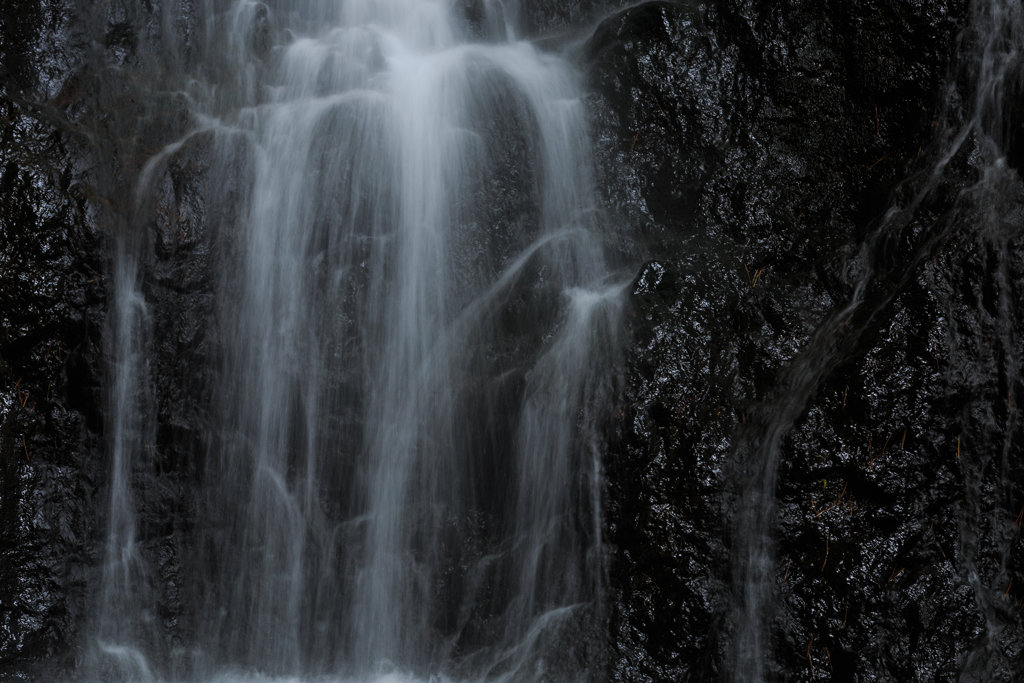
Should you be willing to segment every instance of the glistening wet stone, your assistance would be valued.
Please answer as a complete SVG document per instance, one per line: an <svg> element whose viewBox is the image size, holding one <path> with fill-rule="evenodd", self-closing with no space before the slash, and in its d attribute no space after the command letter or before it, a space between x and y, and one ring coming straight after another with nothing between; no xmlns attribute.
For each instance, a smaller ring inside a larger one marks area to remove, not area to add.
<svg viewBox="0 0 1024 683"><path fill-rule="evenodd" d="M877 228L887 207L911 201L913 180L894 193L898 181L934 162L923 157L943 116L956 125L958 100L973 94L941 87L947 73L968 73L967 56L957 65L956 37L967 19L962 4L923 14L910 5L856 4L810 12L796 2L778 6L687 6L647 3L605 20L589 45L601 138L622 176L609 183L611 203L649 230L649 262L635 282L630 378L609 460L609 516L618 607L615 632L619 680L705 680L736 674L730 642L734 637L736 547L743 547L730 523L744 503L744 438L755 444L787 384L787 368L826 316L850 298L858 271L843 272L864 236ZM868 302L883 302L869 322L852 321L857 330L839 354L826 357L820 381L781 444L776 507L771 522L775 566L766 614L765 676L784 678L955 680L961 675L1008 679L1020 663L1019 615L1010 584L1021 551L1010 514L1018 500L1009 491L1021 465L1011 393L1018 384L1017 313L949 308L949 281L974 275L991 300L1013 296L1015 182L1000 189L997 248L985 212L967 213L953 229L941 225L950 200L976 180L964 149L922 211L911 238L896 248ZM1001 348L987 373L977 369L982 349L969 351L970 372L943 364L942 355L979 336ZM950 397L970 415L974 437L985 444L969 465L956 457L966 437L952 434ZM1003 520L996 534L973 530L982 518ZM971 584L979 552L989 577ZM989 253L986 267L970 266L976 252ZM930 259L920 267L907 266L922 249Z"/></svg>
<svg viewBox="0 0 1024 683"><path fill-rule="evenodd" d="M521 2L526 35L543 37L545 49L569 50L586 74L608 260L633 271L624 388L614 401L603 458L609 570L608 677L620 681L721 680L734 664L738 508L750 483L744 459L786 392L789 370L825 319L851 297L864 265L857 252L891 207L909 204L950 128L969 117L978 70L963 56L971 53L970 10L964 2L648 3L624 10L582 2ZM1013 172L979 184L979 159L991 153L971 137L906 228L871 256L878 270L861 316L854 318L780 443L772 520L772 597L765 607L766 675L773 680L1009 680L1024 667L1021 651L1021 454L1018 422L1021 266L1019 180ZM107 15L83 5L5 4L2 15L3 237L2 424L0 673L42 679L73 667L85 647L105 536L104 387L110 386L101 350L108 319L110 238L131 218L133 190L142 164L188 126L177 82L153 89L139 76L192 60L205 29L188 4L112 3ZM161 171L152 196L140 285L152 317L153 459L131 475L140 514L141 552L156 588L156 628L166 672L190 669L184 646L196 639L191 597L183 593L212 430L204 390L224 342L206 322L213 308L219 247L207 237L213 229L239 230L249 162L242 153L227 167L212 167L209 136L194 139ZM478 188L488 209L472 220L502 226L463 255L458 272L468 289L495 266L480 254L515 251L512 226L536 180L521 132L495 123L478 130L499 157ZM500 312L507 335L492 356L511 367L531 358L543 339L534 315L539 295L524 286ZM1004 118L987 123L1013 167L1019 166L1019 83L1007 79ZM467 546L458 562L472 563L488 552L489 521L484 515L452 524ZM479 404L509 404L527 380L514 371L495 386L467 386ZM360 409L335 416L331 438L358 440ZM482 609L465 632L465 645L486 641L494 623ZM264 58L275 27L263 15L252 45ZM358 269L344 285L352 297L366 281ZM212 182L225 201L215 208L203 202ZM353 379L340 371L329 382L343 390Z"/></svg>

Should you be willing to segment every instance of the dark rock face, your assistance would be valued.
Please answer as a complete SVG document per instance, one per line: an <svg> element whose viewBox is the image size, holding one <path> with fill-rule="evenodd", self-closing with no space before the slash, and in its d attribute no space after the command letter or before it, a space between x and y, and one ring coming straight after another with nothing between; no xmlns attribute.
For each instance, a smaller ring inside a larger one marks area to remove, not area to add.
<svg viewBox="0 0 1024 683"><path fill-rule="evenodd" d="M628 379L608 460L608 510L615 603L613 676L619 680L744 680L736 649L750 591L743 565L752 534L769 533L763 605L763 675L782 680L1009 680L1023 668L1020 610L1012 587L1020 583L1019 491L1022 466L1015 396L1019 390L1020 320L1013 303L1019 284L1019 178L1007 175L997 191L984 191L968 159L979 143L968 141L939 181L902 179L934 167L944 130L971 115L956 100L972 98L970 82L948 91L941 88L967 10L961 2L923 8L912 3L756 4L721 2L704 6L649 2L614 15L600 25L586 48L611 203L644 230L649 260L635 282ZM957 67L966 74L973 66L963 54ZM911 207L886 218L888 207Z"/></svg>
<svg viewBox="0 0 1024 683"><path fill-rule="evenodd" d="M3 475L0 484L0 568L0 634L0 664L26 653L59 655L64 639L83 612L79 599L84 592L97 520L91 502L98 474L102 362L100 344L104 306L101 259L97 234L87 219L82 186L74 182L74 162L65 149L61 134L5 102L0 103L10 124L3 133L3 167L0 171L0 191L4 198L0 219L2 278L0 282L0 369L4 384L0 432ZM47 145L44 163L25 160L26 145L14 140L20 134L39 137Z"/></svg>
<svg viewBox="0 0 1024 683"><path fill-rule="evenodd" d="M7 3L0 11L0 382L0 613L0 677L16 675L31 660L43 658L67 659L69 639L86 617L85 596L96 560L94 540L102 525L94 501L102 476L101 454L103 362L101 344L105 308L103 238L93 200L95 193L81 160L82 142L55 113L59 105L59 87L76 58L73 50L55 35L71 33L59 3Z"/></svg>
<svg viewBox="0 0 1024 683"><path fill-rule="evenodd" d="M611 577L610 678L622 681L720 680L734 675L748 587L743 569L753 535L769 534L770 588L762 603L764 675L778 680L1010 681L1024 666L1020 600L1024 596L1019 398L1022 333L1017 307L1024 271L1020 232L1021 183L1013 170L982 177L984 146L970 135L936 181L930 173L972 111L975 43L965 2L648 2L610 14L606 2L523 0L521 22L530 36L580 35L581 27L606 16L582 42L578 58L589 80L599 182L607 208L608 246L628 267L644 262L633 286L624 388L616 402L605 466ZM209 169L204 136L196 136L152 172L153 204L138 208L130 200L144 162L188 128L183 102L136 77L165 60L192 60L199 28L187 4L114 3L105 17L71 5L25 1L0 8L0 448L0 678L30 677L34 665L72 669L80 659L103 553L107 466L103 458L107 257L119 236L145 241L142 286L151 320L152 459L131 475L140 513L139 534L158 608L155 650L170 652L193 636L182 572L198 555L190 537L209 434L201 376L216 364L217 332L204 326L212 309L218 232L233 230L232 205L243 203L245 169ZM516 214L530 154L515 130L495 126L505 155L478 191L494 193L492 224ZM997 136L1012 168L1019 166L1019 82L1009 79ZM468 21L475 22L479 3L466 2ZM219 206L204 204L212 182Z"/></svg>

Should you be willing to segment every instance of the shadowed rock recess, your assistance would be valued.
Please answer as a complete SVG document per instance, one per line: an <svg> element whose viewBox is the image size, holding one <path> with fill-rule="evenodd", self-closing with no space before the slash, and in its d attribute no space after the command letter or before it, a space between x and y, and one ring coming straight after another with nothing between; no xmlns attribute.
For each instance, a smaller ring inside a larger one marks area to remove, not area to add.
<svg viewBox="0 0 1024 683"><path fill-rule="evenodd" d="M522 0L518 21L540 50L562 54L583 74L607 262L630 276L622 367L602 429L605 606L591 610L574 655L599 662L589 677L613 681L1016 681L1024 670L1024 469L1019 408L1024 338L1024 190L1018 170L1024 158L1024 31L1018 3L963 0L603 3L597 0ZM227 245L213 233L241 229L249 161L213 167L213 134L193 134L183 83L200 70L214 83L232 66L200 63L205 29L191 2L18 0L0 9L0 680L74 680L91 656L108 522L115 323L109 317L116 243L136 249L146 320L141 436L148 454L130 468L138 547L152 610L141 635L160 675L187 677L200 667L180 661L206 630L195 578L207 569L196 517L217 508L203 490L217 428L208 409L226 331L209 324ZM484 124L478 133L500 152L474 191L489 209L471 220L496 227L493 242L456 259L461 284L515 254L529 217L536 154L519 128ZM545 344L526 292L513 292L493 355L513 366ZM359 400L333 419L331 438L358 440ZM467 25L483 39L481 2L459 1ZM475 615L463 639L485 641L493 623ZM474 517L450 522L470 540L486 522ZM253 53L271 36L254 10ZM520 391L526 380L513 372L497 393ZM181 138L187 142L153 165L154 155ZM337 315L358 319L342 292ZM329 386L346 392L350 379L339 374ZM357 273L339 289L365 288ZM508 110L525 105L506 92Z"/></svg>

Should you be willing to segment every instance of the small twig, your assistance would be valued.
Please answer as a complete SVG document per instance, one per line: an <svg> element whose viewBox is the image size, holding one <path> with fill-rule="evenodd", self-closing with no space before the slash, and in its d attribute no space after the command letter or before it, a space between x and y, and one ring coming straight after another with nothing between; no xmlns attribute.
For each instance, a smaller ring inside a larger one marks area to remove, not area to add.
<svg viewBox="0 0 1024 683"><path fill-rule="evenodd" d="M816 678L814 670L813 661L811 655L811 649L813 645L814 638L812 638L808 644L807 649L807 658L809 662L812 675L812 679Z"/></svg>
<svg viewBox="0 0 1024 683"><path fill-rule="evenodd" d="M1024 506L1022 506L1021 510L1016 518L1014 523L1011 528L1015 527L1019 528L1022 526L1022 522L1024 522Z"/></svg>
<svg viewBox="0 0 1024 683"><path fill-rule="evenodd" d="M957 451L956 456L959 461L960 457L960 436L958 436L957 439Z"/></svg>
<svg viewBox="0 0 1024 683"><path fill-rule="evenodd" d="M887 154L875 161L869 168L873 168L884 160L889 156L888 152Z"/></svg>
<svg viewBox="0 0 1024 683"><path fill-rule="evenodd" d="M842 491L839 496L834 503L834 504L825 509L818 511L815 515L816 518L827 512L840 506L843 498L845 495L848 486L848 482L845 483Z"/></svg>
<svg viewBox="0 0 1024 683"><path fill-rule="evenodd" d="M792 564L792 560L790 560L787 565L787 567L784 575L783 582L784 584L788 577L788 573L791 565Z"/></svg>
<svg viewBox="0 0 1024 683"><path fill-rule="evenodd" d="M907 429L905 428L903 436L901 442L901 450L905 450L904 446L907 434Z"/></svg>
<svg viewBox="0 0 1024 683"><path fill-rule="evenodd" d="M1012 586L1013 581L1013 577L1011 577L1007 588L1003 595L1003 599L1006 599Z"/></svg>
<svg viewBox="0 0 1024 683"><path fill-rule="evenodd" d="M842 411L845 411L845 408L847 397L849 386L848 388L848 384L844 390L842 409Z"/></svg>
<svg viewBox="0 0 1024 683"><path fill-rule="evenodd" d="M27 444L24 433L22 436L23 438L23 444L25 452L27 462L30 462L30 460L27 448Z"/></svg>
<svg viewBox="0 0 1024 683"><path fill-rule="evenodd" d="M837 505L833 505L829 507L817 512L815 515L815 518L820 517L821 515L826 513L833 509L834 509L839 506Z"/></svg>
<svg viewBox="0 0 1024 683"><path fill-rule="evenodd" d="M829 551L829 540L827 536L826 537L826 554L820 571L824 571L825 566L827 562L827 559Z"/></svg>

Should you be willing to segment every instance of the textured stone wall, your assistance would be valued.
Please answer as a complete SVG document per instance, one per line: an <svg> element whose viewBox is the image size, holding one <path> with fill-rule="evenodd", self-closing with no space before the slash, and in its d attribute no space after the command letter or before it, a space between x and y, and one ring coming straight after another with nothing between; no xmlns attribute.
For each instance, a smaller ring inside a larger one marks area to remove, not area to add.
<svg viewBox="0 0 1024 683"><path fill-rule="evenodd" d="M771 595L765 607L767 676L780 680L1010 680L1024 668L1020 605L1022 469L1017 411L1021 318L1016 308L1021 284L1020 183L1014 173L995 195L979 189L976 142L969 138L938 180L930 173L969 110L972 82L969 41L957 52L968 9L963 3L712 3L701 5L650 2L604 20L586 46L610 204L640 231L648 260L634 284L628 371L607 463L609 540L612 545L614 678L621 681L718 680L731 675L738 621L743 619L743 513L763 493L776 498L764 524L770 533ZM873 270L857 312L838 319L867 267ZM775 463L768 463L764 443L781 434ZM761 477L778 477L762 492Z"/></svg>
<svg viewBox="0 0 1024 683"><path fill-rule="evenodd" d="M626 272L635 272L624 377L608 431L606 515L610 563L609 677L621 681L716 681L729 674L741 605L744 513L769 474L772 593L766 605L768 675L777 680L1008 681L1022 669L1022 462L1018 416L1022 261L1018 177L979 185L978 144L968 138L938 180L928 174L969 112L974 86L965 2L647 2L622 10L596 2L522 2L524 25L548 48L568 51L588 80L608 254ZM198 376L216 363L206 320L212 305L210 225L231 222L208 209L201 195L215 181L221 194L240 193L228 176L209 178L204 136L196 136L156 175L153 206L134 207L133 189L144 162L188 127L186 108L166 75L189 68L201 37L189 3L61 3L21 0L0 9L0 679L28 678L81 661L102 553L107 467L104 457L105 320L110 246L124 236L144 243L143 285L152 329L153 458L134 471L143 556L154 571L160 628L169 647L187 643L191 632L182 583L207 431ZM1019 160L1017 89L1008 86L1005 146L1012 165ZM869 266L873 270L857 311L833 325ZM760 445L777 432L776 460L766 462Z"/></svg>

